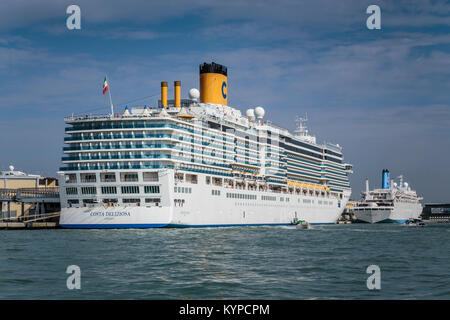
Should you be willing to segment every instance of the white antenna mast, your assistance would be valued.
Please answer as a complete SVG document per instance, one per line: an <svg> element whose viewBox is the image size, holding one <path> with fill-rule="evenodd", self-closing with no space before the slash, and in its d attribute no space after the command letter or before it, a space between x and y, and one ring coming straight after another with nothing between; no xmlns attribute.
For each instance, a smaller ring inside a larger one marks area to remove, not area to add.
<svg viewBox="0 0 450 320"><path fill-rule="evenodd" d="M305 117L296 117L296 121L297 127L295 131L294 131L296 135L301 136L307 136L308 134L308 132L307 127L303 124L308 121L307 115L307 113Z"/></svg>
<svg viewBox="0 0 450 320"><path fill-rule="evenodd" d="M404 179L403 175L399 175L401 176L396 177L400 179L400 188L403 188L403 177Z"/></svg>
<svg viewBox="0 0 450 320"><path fill-rule="evenodd" d="M371 200L371 198L369 194L370 193L369 188L369 181L367 177L366 180L366 186L365 199L367 200Z"/></svg>

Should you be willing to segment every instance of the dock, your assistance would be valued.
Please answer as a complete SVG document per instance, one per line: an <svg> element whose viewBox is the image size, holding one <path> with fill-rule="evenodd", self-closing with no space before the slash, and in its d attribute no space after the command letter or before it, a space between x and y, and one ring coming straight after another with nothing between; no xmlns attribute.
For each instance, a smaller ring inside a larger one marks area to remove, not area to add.
<svg viewBox="0 0 450 320"><path fill-rule="evenodd" d="M25 222L0 222L0 230L10 229L11 230L35 229L51 229L60 228L59 224L56 222L33 222L29 223Z"/></svg>
<svg viewBox="0 0 450 320"><path fill-rule="evenodd" d="M58 188L30 188L8 189L4 188L0 190L0 203L6 203L7 210L3 212L0 217L0 229L9 229L13 230L28 229L53 229L59 227L60 205L59 192ZM11 211L11 204L19 204L22 208L22 213L25 205L33 205L34 209L34 213L30 214L16 216L16 212Z"/></svg>

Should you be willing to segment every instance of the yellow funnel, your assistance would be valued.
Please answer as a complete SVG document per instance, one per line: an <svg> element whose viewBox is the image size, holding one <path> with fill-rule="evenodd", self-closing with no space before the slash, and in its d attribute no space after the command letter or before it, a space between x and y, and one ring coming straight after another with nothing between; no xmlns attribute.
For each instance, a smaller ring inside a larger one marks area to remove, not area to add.
<svg viewBox="0 0 450 320"><path fill-rule="evenodd" d="M212 103L216 104L227 105L227 68L219 64L212 62L211 64L205 63L201 64L199 69L200 77L200 102L205 103Z"/></svg>
<svg viewBox="0 0 450 320"><path fill-rule="evenodd" d="M162 83L161 81L161 107L167 108L167 82L163 81Z"/></svg>
<svg viewBox="0 0 450 320"><path fill-rule="evenodd" d="M181 81L174 81L174 103L175 107L181 107Z"/></svg>

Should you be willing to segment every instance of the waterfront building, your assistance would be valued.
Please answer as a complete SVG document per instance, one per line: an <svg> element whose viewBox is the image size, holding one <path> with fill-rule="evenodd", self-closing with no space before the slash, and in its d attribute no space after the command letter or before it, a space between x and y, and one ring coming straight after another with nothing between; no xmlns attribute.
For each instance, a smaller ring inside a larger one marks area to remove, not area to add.
<svg viewBox="0 0 450 320"><path fill-rule="evenodd" d="M9 195L7 194L15 195L18 190L50 189L49 188L54 189L58 187L58 181L56 178L46 177L42 177L41 175L29 174L15 170L14 166L10 165L8 171L0 171L0 189L3 195ZM12 218L24 216L35 213L36 205L32 203L17 202L11 196L2 198L0 195L0 218ZM53 205L51 210L56 211L55 206ZM46 207L50 207L48 203Z"/></svg>
<svg viewBox="0 0 450 320"><path fill-rule="evenodd" d="M440 221L450 222L450 203L427 203L429 204L425 204L421 217L425 220Z"/></svg>

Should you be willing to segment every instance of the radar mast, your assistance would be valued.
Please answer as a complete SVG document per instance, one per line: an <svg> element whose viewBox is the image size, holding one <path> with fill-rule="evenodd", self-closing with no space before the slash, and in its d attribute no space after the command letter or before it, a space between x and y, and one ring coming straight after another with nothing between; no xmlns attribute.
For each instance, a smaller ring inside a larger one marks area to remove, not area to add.
<svg viewBox="0 0 450 320"><path fill-rule="evenodd" d="M305 117L301 117L297 116L295 122L296 120L297 127L294 132L296 137L304 141L311 143L316 143L316 137L309 134L308 131L307 127L305 124L308 120L307 114L306 113Z"/></svg>

